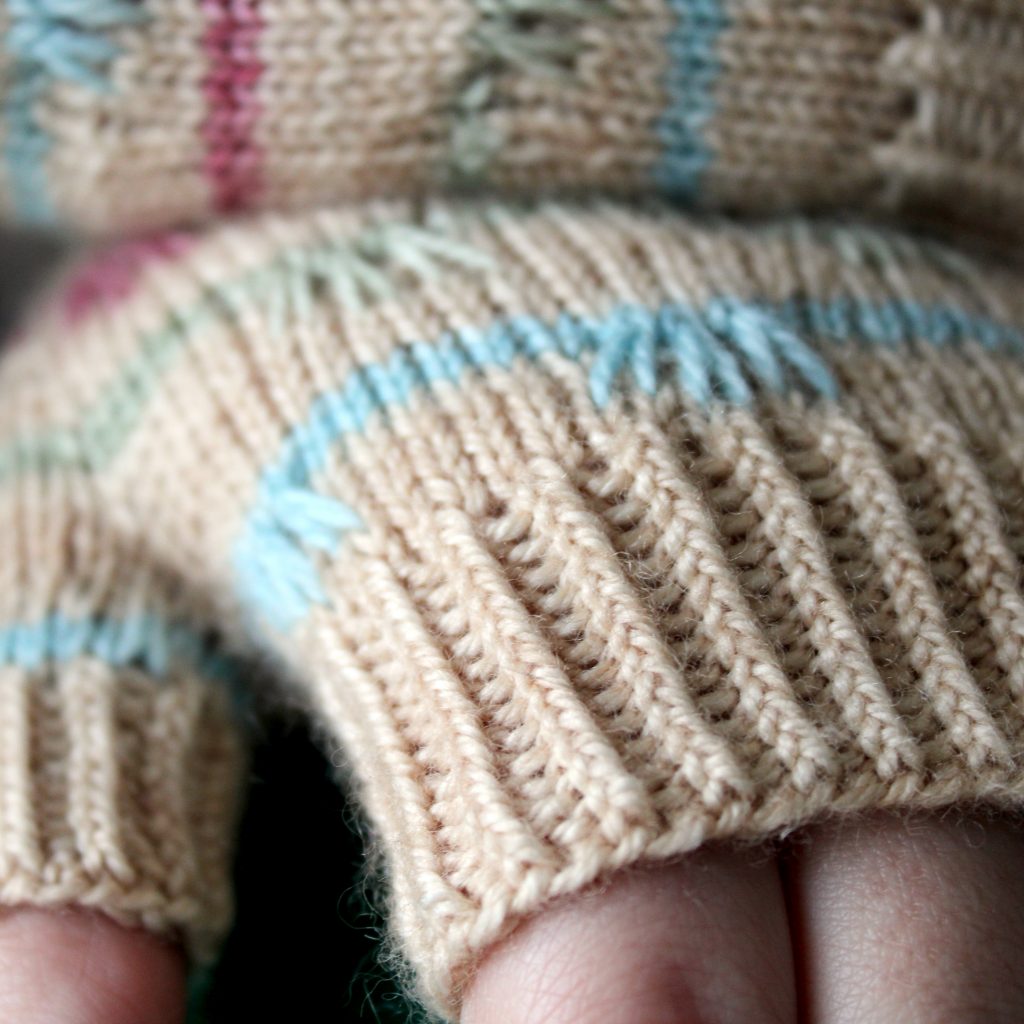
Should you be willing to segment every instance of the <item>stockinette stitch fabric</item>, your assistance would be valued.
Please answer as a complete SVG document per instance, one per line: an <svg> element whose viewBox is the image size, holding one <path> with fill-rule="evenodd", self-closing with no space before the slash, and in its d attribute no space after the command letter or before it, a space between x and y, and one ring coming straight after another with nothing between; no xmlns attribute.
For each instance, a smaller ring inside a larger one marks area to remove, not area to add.
<svg viewBox="0 0 1024 1024"><path fill-rule="evenodd" d="M1024 197L1023 7L1013 0L379 0L5 0L0 5L0 214L30 224L70 223L100 233L149 229L247 209L299 209L346 200L457 187L512 192L607 190L627 196L660 195L711 209L754 212L846 206L923 222L973 229L987 241L1020 242Z"/></svg>
<svg viewBox="0 0 1024 1024"><path fill-rule="evenodd" d="M240 763L239 702L246 657L271 658L349 764L386 868L392 930L428 1006L452 1020L481 953L546 902L630 865L678 856L712 839L773 837L829 813L973 805L1016 808L1024 794L1024 594L1024 291L1018 271L914 236L849 224L783 220L754 227L697 219L663 206L395 201L286 217L278 215L128 243L75 266L32 315L0 366L0 900L48 905L79 903L186 938L197 958L210 952L229 920L228 860Z"/></svg>

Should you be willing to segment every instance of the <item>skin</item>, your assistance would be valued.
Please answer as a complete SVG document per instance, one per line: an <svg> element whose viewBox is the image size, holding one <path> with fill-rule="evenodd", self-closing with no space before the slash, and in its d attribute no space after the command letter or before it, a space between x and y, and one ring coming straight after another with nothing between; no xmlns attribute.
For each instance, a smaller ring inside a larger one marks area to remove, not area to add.
<svg viewBox="0 0 1024 1024"><path fill-rule="evenodd" d="M485 957L465 995L461 1024L588 1024L599 1021L636 1024L1015 1024L1024 1020L1024 832L1006 821L964 821L954 817L902 819L877 815L807 830L777 858L717 847L673 864L619 876L594 894L566 899L528 921Z"/></svg>
<svg viewBox="0 0 1024 1024"><path fill-rule="evenodd" d="M932 1024L1018 1024L1024 1017L1024 830L1004 819L968 820L952 816L905 819L876 815L805 830L782 851L712 847L670 864L620 873L587 893L555 901L486 955L465 993L461 1024ZM185 974L181 954L160 940L92 913L12 910L0 917L0 1019L35 1024L182 1024Z"/></svg>
<svg viewBox="0 0 1024 1024"><path fill-rule="evenodd" d="M185 972L183 955L171 945L146 932L124 928L103 915L84 911L49 911L30 909L15 909L4 912L0 920L0 1020L31 1024L183 1024L185 1000Z"/></svg>

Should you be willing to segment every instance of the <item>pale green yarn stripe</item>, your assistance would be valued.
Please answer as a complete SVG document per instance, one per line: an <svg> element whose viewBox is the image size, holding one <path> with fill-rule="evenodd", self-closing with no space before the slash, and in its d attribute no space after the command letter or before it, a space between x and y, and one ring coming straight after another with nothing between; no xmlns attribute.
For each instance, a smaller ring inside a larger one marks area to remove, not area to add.
<svg viewBox="0 0 1024 1024"><path fill-rule="evenodd" d="M15 440L0 449L0 482L26 472L54 469L102 471L126 444L165 373L199 333L221 321L234 318L238 309L265 309L270 330L284 331L288 316L309 317L313 306L312 288L319 286L331 291L341 306L352 310L392 294L385 263L416 272L423 279L441 262L480 269L488 261L459 242L404 223L386 224L328 244L283 246L265 263L224 284L211 285L197 302L183 311L170 309L166 325L143 335L136 352L90 406L69 427L57 427Z"/></svg>
<svg viewBox="0 0 1024 1024"><path fill-rule="evenodd" d="M220 289L183 314L172 314L171 323L143 337L138 351L78 422L69 427L52 429L34 436L19 438L10 445L0 449L0 483L13 475L33 469L103 469L126 442L164 374L181 350L187 346L192 335L217 320L222 307L224 289ZM250 298L267 276L265 269L238 283L242 298Z"/></svg>
<svg viewBox="0 0 1024 1024"><path fill-rule="evenodd" d="M165 374L201 332L222 322L236 321L242 309L264 321L270 333L283 333L289 321L308 319L321 296L329 298L340 308L352 310L394 294L394 271L413 273L419 281L426 281L439 265L454 265L464 269L490 266L489 260L466 245L443 234L400 222L373 226L359 234L327 243L284 244L264 261L224 284L207 284L197 301L182 311L169 310L165 324L141 336L139 347L96 397L64 426L42 427L39 432L15 438L0 447L0 483L20 474L57 469L101 472L126 445ZM984 328L984 314L973 318L965 311L955 311L967 327ZM733 295L720 298L743 300L743 296Z"/></svg>
<svg viewBox="0 0 1024 1024"><path fill-rule="evenodd" d="M566 88L571 87L575 63L581 48L578 32L581 25L595 18L610 16L612 9L608 0L469 0L477 13L477 21L468 33L465 44L469 52L468 67L453 97L447 161L448 174L459 185L472 186L486 183L494 161L500 154L505 141L489 116L499 80L511 73L561 80Z"/></svg>

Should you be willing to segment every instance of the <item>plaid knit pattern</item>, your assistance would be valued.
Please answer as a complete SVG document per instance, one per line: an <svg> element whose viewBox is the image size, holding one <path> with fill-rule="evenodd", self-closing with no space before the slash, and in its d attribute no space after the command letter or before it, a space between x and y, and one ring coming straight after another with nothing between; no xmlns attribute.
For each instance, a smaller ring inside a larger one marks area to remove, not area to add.
<svg viewBox="0 0 1024 1024"><path fill-rule="evenodd" d="M322 2L315 0L92 0L6 0L0 8L0 207L9 217L36 223L67 222L102 232L159 227L252 208L295 209L378 195L405 195L430 189L607 190L627 195L658 194L705 207L746 212L850 206L973 230L990 240L1017 240L1024 203L1024 121L1019 70L1024 13L1012 0L422 0Z"/></svg>
<svg viewBox="0 0 1024 1024"><path fill-rule="evenodd" d="M224 926L236 737L226 695L232 654L271 653L349 760L387 867L394 933L429 1004L451 1018L479 954L546 901L626 865L680 855L713 838L773 836L829 812L974 803L1011 807L1024 796L1024 600L1019 579L1024 548L1024 293L1017 273L899 233L788 220L755 228L696 221L657 207L395 203L289 218L277 216L149 241L137 261L116 250L70 273L0 368L0 731L4 737L0 898L88 902L208 944Z"/></svg>

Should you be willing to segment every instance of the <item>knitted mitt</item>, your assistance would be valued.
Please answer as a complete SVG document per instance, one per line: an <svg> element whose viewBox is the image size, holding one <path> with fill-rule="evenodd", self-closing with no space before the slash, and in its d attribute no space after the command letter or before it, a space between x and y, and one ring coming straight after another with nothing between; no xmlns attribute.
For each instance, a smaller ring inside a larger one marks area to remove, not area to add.
<svg viewBox="0 0 1024 1024"><path fill-rule="evenodd" d="M213 213L257 207L292 209L372 195L410 195L429 188L610 189L629 195L660 194L709 207L751 211L848 205L984 229L1020 240L1024 197L1024 6L1012 0L387 0L1 0L0 16L0 211L32 223L67 222L106 232L196 221Z"/></svg>
<svg viewBox="0 0 1024 1024"><path fill-rule="evenodd" d="M394 932L429 1004L452 1016L479 954L542 903L630 863L676 856L713 838L774 836L820 815L870 808L931 808L980 801L1007 807L1024 797L1024 603L1019 582L1024 540L1024 290L1018 276L891 233L787 221L749 230L612 207L393 206L226 226L106 257L76 272L7 358L0 376L2 560L2 898L89 900L118 912L141 907L152 922L187 919L223 923L223 873L180 868L221 862L227 720L211 666L211 638L272 653L349 759L387 869Z"/></svg>

